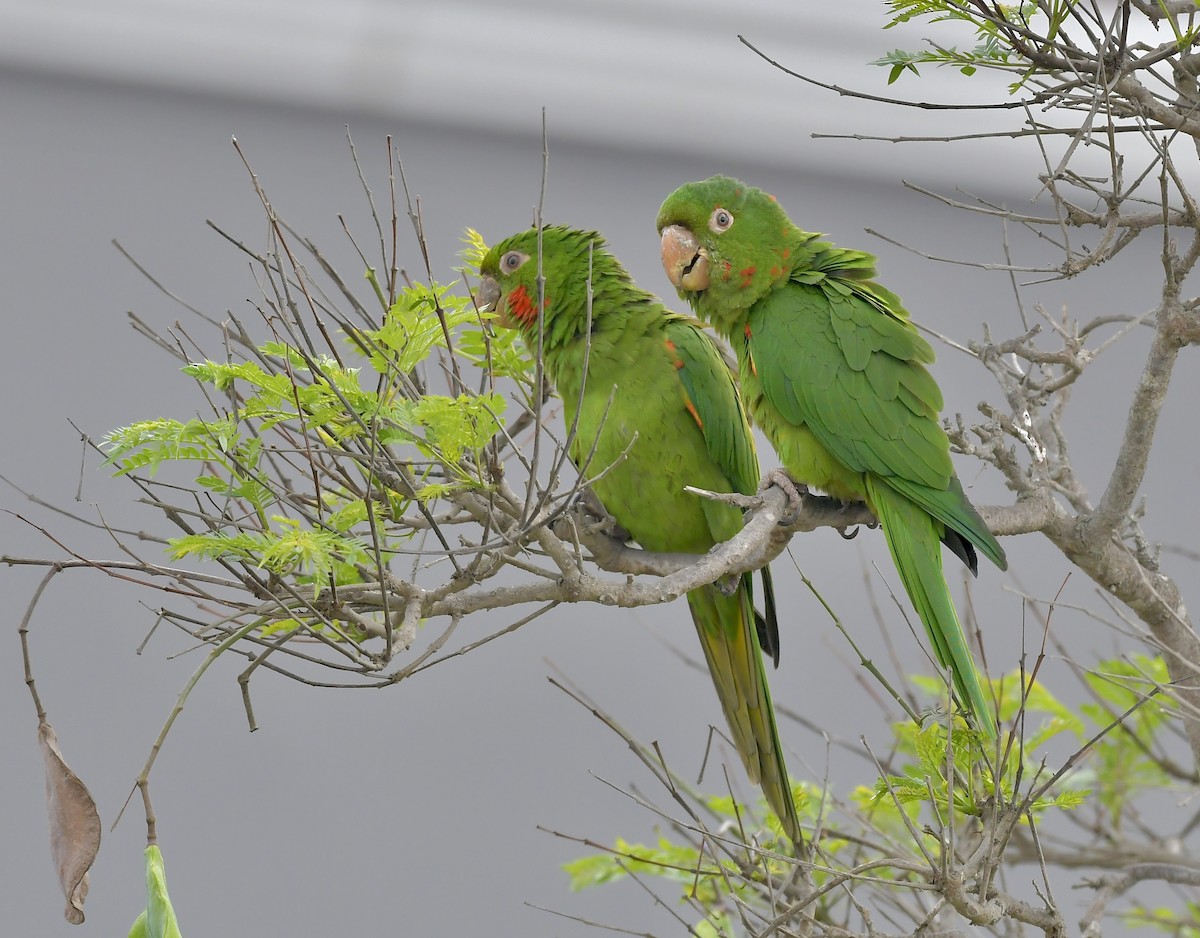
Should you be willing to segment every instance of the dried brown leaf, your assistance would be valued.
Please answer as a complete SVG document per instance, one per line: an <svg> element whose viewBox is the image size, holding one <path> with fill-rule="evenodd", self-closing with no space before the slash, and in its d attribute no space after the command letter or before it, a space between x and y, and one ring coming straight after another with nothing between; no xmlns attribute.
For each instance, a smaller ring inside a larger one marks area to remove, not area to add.
<svg viewBox="0 0 1200 938"><path fill-rule="evenodd" d="M79 925L84 922L83 905L88 889L88 872L99 849L101 833L100 819L94 802L86 786L67 765L61 754L55 732L48 723L42 722L38 728L39 743L44 759L47 803L50 826L52 856L67 903L64 914L68 922Z"/></svg>

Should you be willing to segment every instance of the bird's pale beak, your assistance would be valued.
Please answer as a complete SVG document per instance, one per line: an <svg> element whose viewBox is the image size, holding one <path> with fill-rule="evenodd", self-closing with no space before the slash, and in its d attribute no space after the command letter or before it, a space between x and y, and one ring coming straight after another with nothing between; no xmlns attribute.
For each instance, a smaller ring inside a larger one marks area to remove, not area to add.
<svg viewBox="0 0 1200 938"><path fill-rule="evenodd" d="M479 287L474 296L475 303L480 312L493 312L497 314L495 324L505 328L517 328L521 325L510 315L507 304L504 300L499 283L493 278L485 275L481 280Z"/></svg>
<svg viewBox="0 0 1200 938"><path fill-rule="evenodd" d="M664 228L661 234L661 256L664 269L670 281L677 289L694 292L702 291L708 287L710 282L710 265L707 251L701 247L694 234L683 226L673 225Z"/></svg>
<svg viewBox="0 0 1200 938"><path fill-rule="evenodd" d="M484 276L481 280L474 297L475 303L480 312L494 311L501 294L499 284L493 277Z"/></svg>

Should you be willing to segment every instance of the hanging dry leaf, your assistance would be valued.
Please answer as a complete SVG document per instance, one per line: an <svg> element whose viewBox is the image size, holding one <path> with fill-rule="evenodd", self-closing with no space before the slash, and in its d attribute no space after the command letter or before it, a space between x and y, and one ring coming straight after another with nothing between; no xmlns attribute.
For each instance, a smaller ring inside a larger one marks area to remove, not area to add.
<svg viewBox="0 0 1200 938"><path fill-rule="evenodd" d="M68 922L80 925L84 920L83 905L88 889L88 871L99 849L101 830L100 819L93 800L85 785L66 764L59 749L56 735L49 723L41 722L38 728L38 737L44 760L52 855L67 902L64 914Z"/></svg>

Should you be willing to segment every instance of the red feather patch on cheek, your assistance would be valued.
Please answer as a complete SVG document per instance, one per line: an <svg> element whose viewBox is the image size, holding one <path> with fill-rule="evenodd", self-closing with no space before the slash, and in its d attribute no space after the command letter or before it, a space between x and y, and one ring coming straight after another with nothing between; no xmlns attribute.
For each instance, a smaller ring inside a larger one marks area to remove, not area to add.
<svg viewBox="0 0 1200 938"><path fill-rule="evenodd" d="M524 285L519 285L506 296L506 303L509 314L524 325L528 326L532 324L536 318L536 305L534 301L529 295ZM547 296L543 302L543 308L549 308L550 300Z"/></svg>
<svg viewBox="0 0 1200 938"><path fill-rule="evenodd" d="M742 279L740 286L743 289L748 287L752 284L752 279L756 272L756 266L750 266L743 269L739 272Z"/></svg>
<svg viewBox="0 0 1200 938"><path fill-rule="evenodd" d="M507 307L510 315L525 325L531 324L536 315L535 304L523 285L519 285L507 295L506 300Z"/></svg>

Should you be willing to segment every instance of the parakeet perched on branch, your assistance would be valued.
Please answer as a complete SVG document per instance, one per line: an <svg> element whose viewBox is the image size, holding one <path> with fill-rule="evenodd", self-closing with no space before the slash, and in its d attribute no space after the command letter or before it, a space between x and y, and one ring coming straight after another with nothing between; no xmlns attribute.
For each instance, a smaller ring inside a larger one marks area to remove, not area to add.
<svg viewBox="0 0 1200 938"><path fill-rule="evenodd" d="M1005 570L1005 553L965 496L951 463L948 438L938 420L943 396L926 366L935 359L931 346L918 333L897 296L873 281L875 258L861 251L842 249L794 225L772 196L729 177L718 176L680 187L664 201L657 220L666 275L697 314L731 342L739 360L742 394L752 418L766 433L791 477L839 499L866 502L878 519L904 587L927 630L937 662L952 670L955 696L988 735L995 735L994 705L982 687L944 577L940 541L977 573L976 549Z"/></svg>
<svg viewBox="0 0 1200 938"><path fill-rule="evenodd" d="M538 232L531 229L494 244L482 263L478 303L498 311L500 324L521 330L530 348L542 347L545 369L563 402L566 426L577 424L569 454L609 513L647 551L703 553L741 530L741 512L733 506L685 493L687 484L718 492L754 493L759 477L758 460L731 369L713 340L693 318L669 312L654 296L637 287L597 233L560 227L542 228L541 271L545 279L539 317ZM689 592L688 603L733 740L751 779L760 785L789 838L798 846L802 836L776 726L760 644L777 657L778 633L769 576L764 569L765 619L755 616L751 574L741 575L731 593L714 584Z"/></svg>

